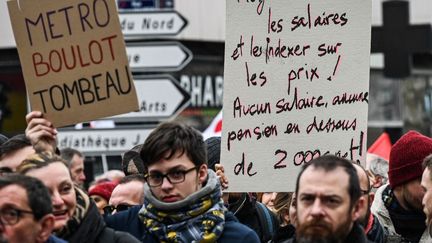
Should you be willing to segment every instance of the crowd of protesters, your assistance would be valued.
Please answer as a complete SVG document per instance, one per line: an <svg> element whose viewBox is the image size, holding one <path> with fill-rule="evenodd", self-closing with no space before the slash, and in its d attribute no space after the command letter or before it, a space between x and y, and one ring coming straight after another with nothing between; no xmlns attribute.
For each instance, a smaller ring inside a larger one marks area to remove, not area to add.
<svg viewBox="0 0 432 243"><path fill-rule="evenodd" d="M204 141L201 133L189 126L175 122L164 122L152 131L144 143L125 151L121 162L122 172L112 171L98 178L88 189L84 189L84 154L72 148L59 150L56 146L57 132L49 120L44 119L42 113L34 111L26 115L27 125L26 133L9 138L0 135L0 242L20 243L69 242L75 243L112 242L293 242L301 243L322 242L336 243L393 242L419 243L432 242L432 139L412 130L405 134L392 146L389 161L373 156L368 158L368 169L344 158L328 155L314 159L302 167L297 177L295 192L263 192L225 193L230 184L220 163L220 137L213 137Z"/></svg>

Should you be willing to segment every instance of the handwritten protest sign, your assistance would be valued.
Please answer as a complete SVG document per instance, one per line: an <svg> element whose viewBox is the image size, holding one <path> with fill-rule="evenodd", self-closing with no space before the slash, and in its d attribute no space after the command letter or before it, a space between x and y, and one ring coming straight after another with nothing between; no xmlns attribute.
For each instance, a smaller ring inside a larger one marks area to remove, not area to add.
<svg viewBox="0 0 432 243"><path fill-rule="evenodd" d="M221 159L230 182L230 191L294 191L296 178L302 165L315 158L325 154L333 154L363 163L365 157L367 122L371 20L371 1L345 0L315 1L287 0L237 0L227 2L227 29L225 49L225 64L222 151Z"/></svg>
<svg viewBox="0 0 432 243"><path fill-rule="evenodd" d="M114 0L63 0L59 1L45 0L32 1L26 0L13 0L8 2L9 12L30 102L33 110L40 110L58 127L102 117L124 113L138 109L137 97L130 72L116 7Z"/></svg>

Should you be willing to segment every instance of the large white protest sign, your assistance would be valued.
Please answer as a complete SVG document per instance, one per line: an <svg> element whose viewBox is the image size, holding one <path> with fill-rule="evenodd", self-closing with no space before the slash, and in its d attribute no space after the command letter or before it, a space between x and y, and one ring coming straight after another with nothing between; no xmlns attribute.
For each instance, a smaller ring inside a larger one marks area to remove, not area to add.
<svg viewBox="0 0 432 243"><path fill-rule="evenodd" d="M225 47L225 70L222 145L222 155L221 159L230 182L230 191L293 191L297 175L301 166L312 159L325 154L333 154L363 163L365 157L367 122L371 24L371 1L345 0L316 1L284 0L263 1L238 0L227 2L227 35Z"/></svg>

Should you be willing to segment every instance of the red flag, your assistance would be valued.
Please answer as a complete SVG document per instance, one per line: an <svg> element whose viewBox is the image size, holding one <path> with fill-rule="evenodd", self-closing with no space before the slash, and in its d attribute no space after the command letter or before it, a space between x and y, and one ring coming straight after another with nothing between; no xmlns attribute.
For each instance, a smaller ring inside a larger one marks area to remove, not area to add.
<svg viewBox="0 0 432 243"><path fill-rule="evenodd" d="M204 140L205 139L215 136L221 136L222 128L222 112L221 110L213 120L209 126L203 133Z"/></svg>
<svg viewBox="0 0 432 243"><path fill-rule="evenodd" d="M385 132L381 134L377 139L370 147L367 152L379 156L388 161L389 161L390 153L392 145L391 142L389 135Z"/></svg>

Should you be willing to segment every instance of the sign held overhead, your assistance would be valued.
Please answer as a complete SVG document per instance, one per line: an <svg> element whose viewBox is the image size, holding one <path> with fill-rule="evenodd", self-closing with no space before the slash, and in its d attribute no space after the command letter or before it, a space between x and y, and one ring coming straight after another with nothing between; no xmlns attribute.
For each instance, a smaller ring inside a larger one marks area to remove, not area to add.
<svg viewBox="0 0 432 243"><path fill-rule="evenodd" d="M311 1L297 0L275 0L271 1L227 1L227 36L225 44L225 65L221 159L224 165L226 175L230 180L230 190L237 192L253 191L274 192L294 191L297 175L303 165L313 159L326 154L332 154L359 162L365 162L369 87L369 74L371 23L371 0L364 1L350 0Z"/></svg>
<svg viewBox="0 0 432 243"><path fill-rule="evenodd" d="M115 3L113 0L69 0L55 1L47 0L29 1L21 2L20 6L17 0L12 0L7 2L27 90L32 110L38 110L43 112L46 118L53 122L55 128L112 115L120 114L138 109L137 97L129 68Z"/></svg>
<svg viewBox="0 0 432 243"><path fill-rule="evenodd" d="M148 37L149 38L157 36L172 36L176 35L182 31L187 25L187 20L181 15L175 11L135 11L133 12L120 12L119 15L121 27L124 35L125 39L144 38Z"/></svg>

